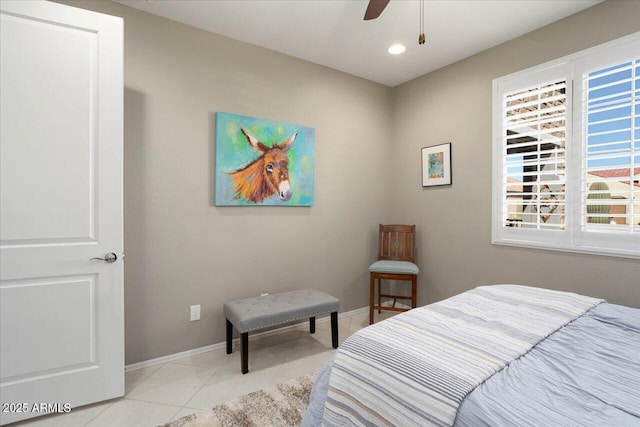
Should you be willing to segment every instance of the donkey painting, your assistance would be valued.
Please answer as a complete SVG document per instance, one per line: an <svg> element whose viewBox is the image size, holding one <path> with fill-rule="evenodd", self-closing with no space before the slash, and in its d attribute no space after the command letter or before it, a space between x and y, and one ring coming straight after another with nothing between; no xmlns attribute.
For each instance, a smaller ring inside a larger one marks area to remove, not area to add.
<svg viewBox="0 0 640 427"><path fill-rule="evenodd" d="M281 201L288 201L292 195L288 169L289 159L286 153L298 135L296 131L289 139L279 144L274 144L270 148L241 127L241 132L246 138L252 148L261 155L246 166L228 174L232 180L235 190L235 199L244 199L255 203L259 203L276 194Z"/></svg>

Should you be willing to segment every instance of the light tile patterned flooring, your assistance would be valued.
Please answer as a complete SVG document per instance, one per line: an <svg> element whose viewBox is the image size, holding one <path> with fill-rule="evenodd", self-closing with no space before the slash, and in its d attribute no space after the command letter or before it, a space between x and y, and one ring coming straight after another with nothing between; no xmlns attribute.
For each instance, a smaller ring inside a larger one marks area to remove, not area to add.
<svg viewBox="0 0 640 427"><path fill-rule="evenodd" d="M320 370L335 350L331 346L330 322L326 319L318 319L315 334L308 334L308 323L299 325L297 329L249 341L249 374L241 375L239 347L229 356L223 348L126 373L126 389L124 397L75 409L68 414L50 415L12 424L11 427L109 427L156 426L234 399L242 395L303 375ZM368 325L368 311L339 318L339 338L341 342L354 332ZM376 315L376 321L389 317L395 313L387 311Z"/></svg>

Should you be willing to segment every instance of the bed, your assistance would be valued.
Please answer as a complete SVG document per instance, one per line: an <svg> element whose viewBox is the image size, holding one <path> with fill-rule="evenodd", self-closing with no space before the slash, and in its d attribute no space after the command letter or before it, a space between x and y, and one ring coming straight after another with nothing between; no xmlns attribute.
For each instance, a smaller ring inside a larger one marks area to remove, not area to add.
<svg viewBox="0 0 640 427"><path fill-rule="evenodd" d="M319 376L312 391L310 405L302 426L388 425L396 426L640 426L640 310L608 303L602 300L570 293L516 285L493 285L479 287L445 300L400 314L359 331L347 339Z"/></svg>

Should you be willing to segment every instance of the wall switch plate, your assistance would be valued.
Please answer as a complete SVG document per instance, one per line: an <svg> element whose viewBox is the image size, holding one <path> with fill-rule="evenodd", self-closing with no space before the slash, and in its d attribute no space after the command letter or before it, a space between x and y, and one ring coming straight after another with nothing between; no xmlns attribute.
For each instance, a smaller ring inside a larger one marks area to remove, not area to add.
<svg viewBox="0 0 640 427"><path fill-rule="evenodd" d="M190 307L190 321L195 321L200 320L201 309L201 305L193 305L191 306Z"/></svg>

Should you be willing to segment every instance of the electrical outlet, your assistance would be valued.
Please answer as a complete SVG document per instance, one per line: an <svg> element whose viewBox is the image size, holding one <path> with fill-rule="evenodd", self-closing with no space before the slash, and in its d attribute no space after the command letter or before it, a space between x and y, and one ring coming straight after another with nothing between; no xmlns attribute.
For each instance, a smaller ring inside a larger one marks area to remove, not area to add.
<svg viewBox="0 0 640 427"><path fill-rule="evenodd" d="M201 309L201 305L193 305L191 306L190 307L190 321L195 321L200 320Z"/></svg>

